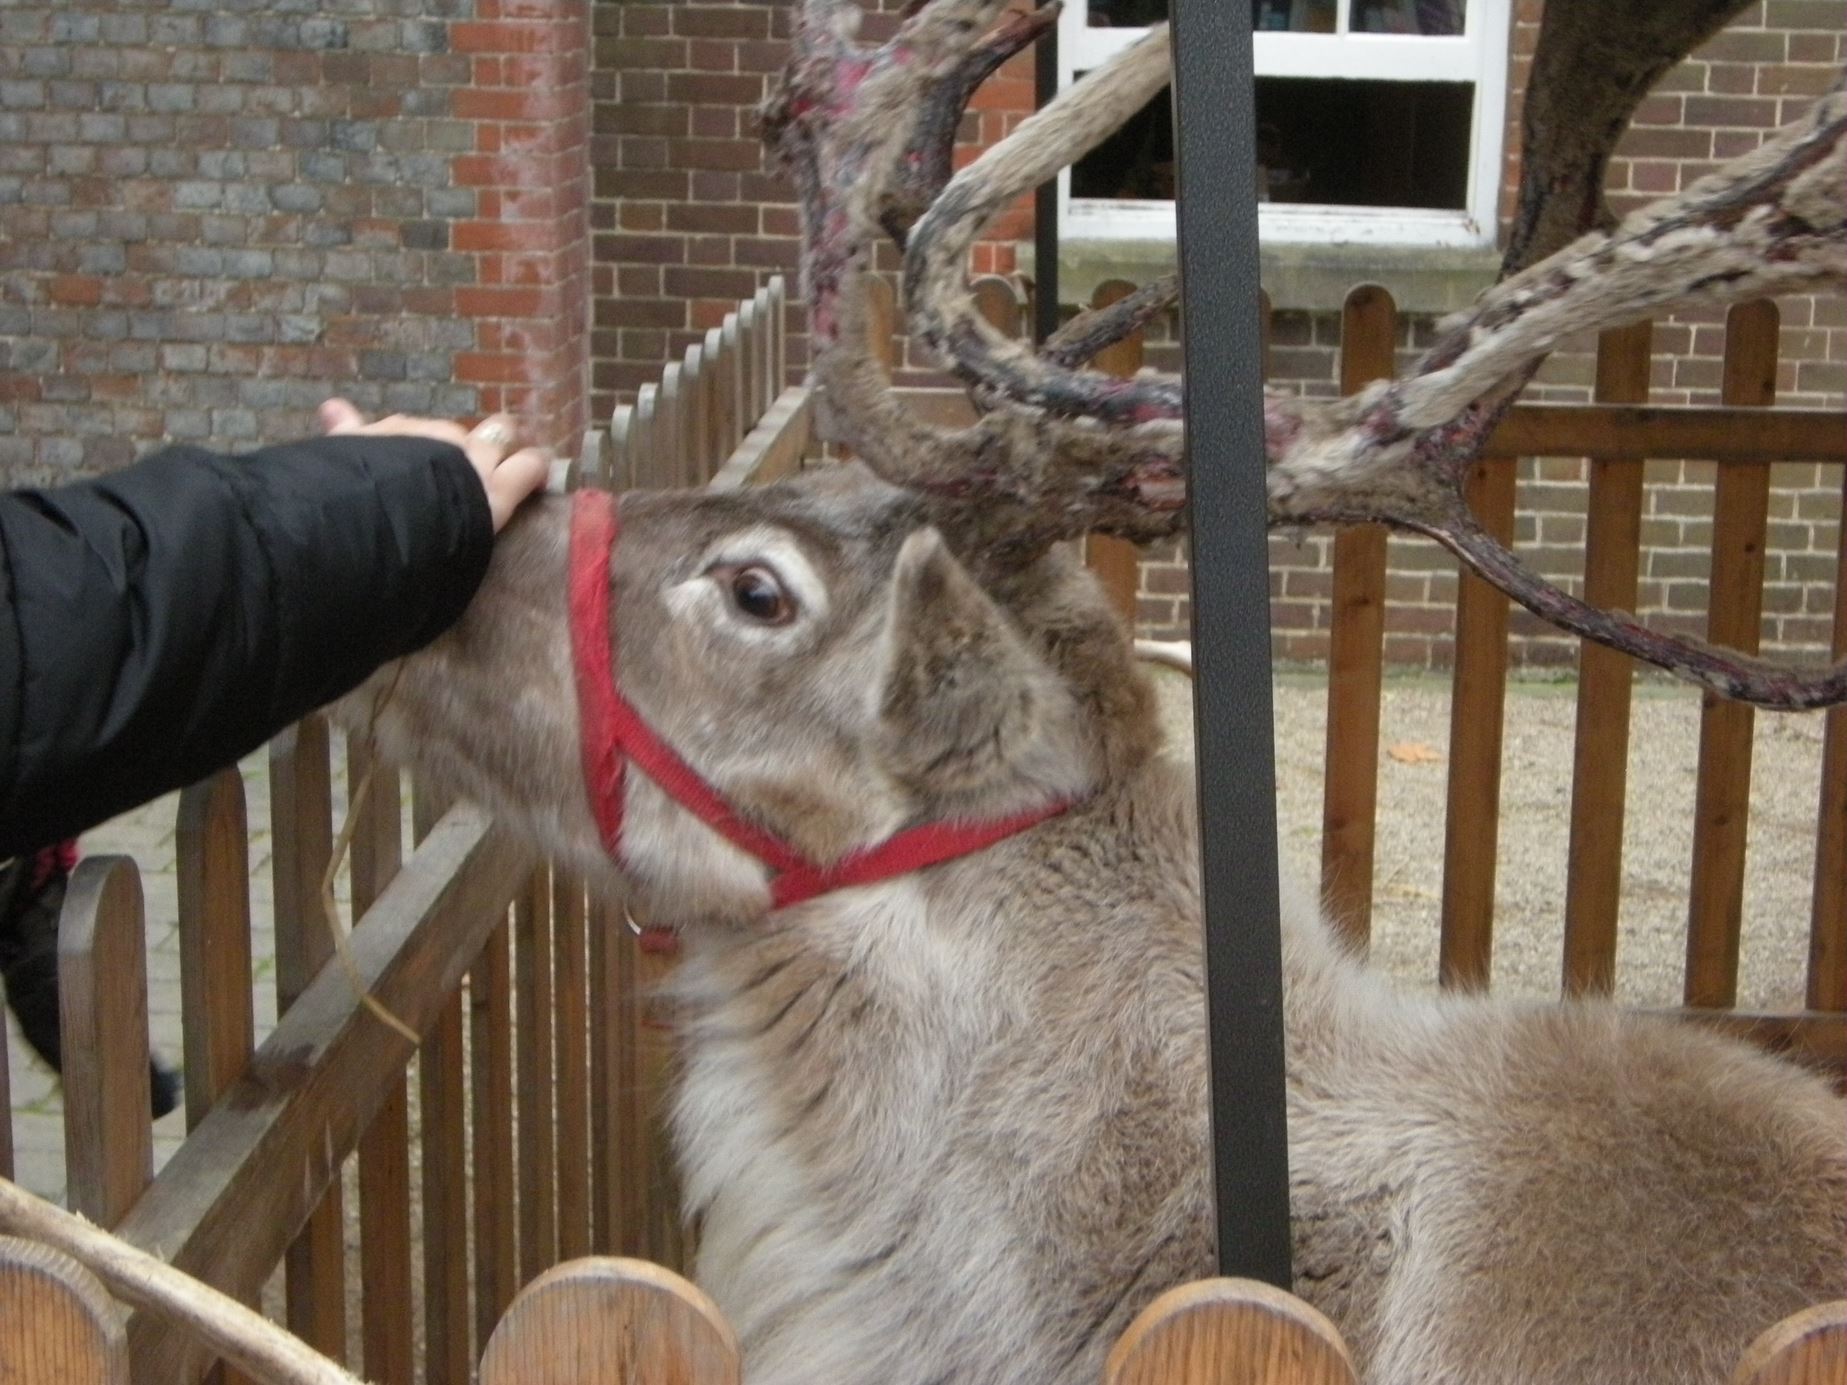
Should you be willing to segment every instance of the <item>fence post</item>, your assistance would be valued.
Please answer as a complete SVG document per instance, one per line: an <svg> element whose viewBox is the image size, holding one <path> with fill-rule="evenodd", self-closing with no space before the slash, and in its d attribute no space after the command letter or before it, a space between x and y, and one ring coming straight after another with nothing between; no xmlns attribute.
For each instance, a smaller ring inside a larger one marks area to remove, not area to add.
<svg viewBox="0 0 1847 1385"><path fill-rule="evenodd" d="M1763 1332L1744 1354L1732 1379L1734 1385L1837 1385L1847 1377L1847 1300L1837 1300L1793 1314Z"/></svg>
<svg viewBox="0 0 1847 1385"><path fill-rule="evenodd" d="M81 860L69 880L58 931L58 968L67 1173L70 1207L105 1229L119 1223L152 1179L152 1159L145 937L142 890L136 864L126 856L96 856Z"/></svg>
<svg viewBox="0 0 1847 1385"><path fill-rule="evenodd" d="M757 417L749 414L745 387L744 364L739 311L725 314L720 331L721 392L724 399L727 428L724 441L724 459L728 460L757 421Z"/></svg>
<svg viewBox="0 0 1847 1385"><path fill-rule="evenodd" d="M1321 892L1333 924L1358 944L1369 940L1373 889L1388 534L1382 525L1343 526L1333 537L1332 552ZM1396 306L1389 292L1375 284L1359 284L1348 294L1342 309L1340 385L1343 395L1356 393L1368 383L1395 375Z"/></svg>
<svg viewBox="0 0 1847 1385"><path fill-rule="evenodd" d="M1847 1010L1847 707L1836 707L1826 714L1823 747L1806 1005L1811 1009L1834 1012ZM1838 532L1839 553L1836 572L1832 647L1835 660L1847 659L1847 468L1843 468L1842 504Z"/></svg>
<svg viewBox="0 0 1847 1385"><path fill-rule="evenodd" d="M474 1303L477 1342L485 1342L517 1290L516 1183L514 1164L510 931L504 912L492 931L468 976L471 1122L473 1151Z"/></svg>
<svg viewBox="0 0 1847 1385"><path fill-rule="evenodd" d="M1754 708L1708 692L1703 694L1689 912L1685 1001L1689 1006L1730 1007L1735 1001L1742 913ZM1715 481L1708 641L1755 655L1759 647L1769 478L1768 464L1719 464ZM1773 301L1735 305L1728 314L1723 364L1722 403L1764 407L1774 402L1780 317Z"/></svg>
<svg viewBox="0 0 1847 1385"><path fill-rule="evenodd" d="M358 1142L362 1349L365 1375L381 1385L411 1385L415 1368L412 1293L408 1079L401 1076ZM370 787L351 841L350 864L353 919L356 925L400 868L402 857L401 776L396 768L378 759L361 736L347 741L349 795L370 775Z"/></svg>
<svg viewBox="0 0 1847 1385"><path fill-rule="evenodd" d="M766 374L760 367L764 328L756 301L750 298L740 302L737 312L740 355L741 397L746 417L758 418L767 405L761 396L761 383Z"/></svg>
<svg viewBox="0 0 1847 1385"><path fill-rule="evenodd" d="M1634 664L1628 656L1595 641L1581 640L1563 951L1563 988L1566 994L1609 994L1613 988L1620 901L1627 762ZM1584 589L1585 600L1605 610L1636 610L1645 465L1641 458L1590 460ZM1597 355L1595 397L1597 403L1646 403L1649 393L1652 323L1645 321L1600 334Z"/></svg>
<svg viewBox="0 0 1847 1385"><path fill-rule="evenodd" d="M242 1074L254 1049L247 812L242 774L234 766L181 791L177 819L176 858L185 1074L186 1125L189 1133L203 1121L225 1089ZM239 1385L248 1377L221 1362L207 1379L215 1385Z"/></svg>
<svg viewBox="0 0 1847 1385"><path fill-rule="evenodd" d="M481 1362L479 1385L626 1385L630 1382L673 1382L677 1385L740 1385L743 1373L735 1336L712 1301L693 1285L659 1266L636 1260L599 1257L564 1264L542 1276L520 1295L489 1340Z"/></svg>
<svg viewBox="0 0 1847 1385"><path fill-rule="evenodd" d="M0 1361L5 1367L5 1379L13 1385L129 1385L128 1354L122 1311L92 1274L70 1256L35 1242L0 1236Z"/></svg>
<svg viewBox="0 0 1847 1385"><path fill-rule="evenodd" d="M430 1385L461 1385L468 1380L472 1358L467 1241L467 1167L464 1002L459 989L446 1002L419 1049L420 1138L422 1171L425 1372ZM420 781L413 784L413 837L420 842L444 815L449 800Z"/></svg>
<svg viewBox="0 0 1847 1385"><path fill-rule="evenodd" d="M596 1094L590 1109L590 1146L592 1154L592 1249L600 1254L641 1250L640 1162L633 1157L635 1134L634 1050L635 1014L631 967L624 960L632 945L620 907L601 896L591 895L587 922L588 1016L590 1090Z"/></svg>
<svg viewBox="0 0 1847 1385"><path fill-rule="evenodd" d="M1485 990L1490 974L1507 654L1509 598L1471 572L1462 573L1458 587L1443 885L1439 951L1439 980L1443 986ZM1516 462L1512 458L1475 462L1468 487L1471 503L1483 527L1504 544L1511 544L1516 496Z"/></svg>
<svg viewBox="0 0 1847 1385"><path fill-rule="evenodd" d="M1104 1385L1292 1385L1357 1385L1357 1377L1337 1330L1322 1314L1287 1292L1254 1280L1219 1278L1182 1285L1161 1295L1136 1318L1113 1346L1105 1366Z"/></svg>
<svg viewBox="0 0 1847 1385"><path fill-rule="evenodd" d="M787 377L787 284L783 274L772 275L763 293L771 323L771 350L761 412L768 409L781 392Z"/></svg>
<svg viewBox="0 0 1847 1385"><path fill-rule="evenodd" d="M541 864L514 905L518 1101L519 1283L529 1282L556 1261L555 1189L557 1185L556 1148L554 1143L552 1033L554 1002L552 987L552 877L550 868Z"/></svg>
<svg viewBox="0 0 1847 1385"><path fill-rule="evenodd" d="M556 869L553 878L553 936L558 1172L557 1195L557 1254L563 1260L588 1254L594 1217L590 1175L591 1128L589 1099L591 1090L588 1043L586 931L586 891L582 878Z"/></svg>
<svg viewBox="0 0 1847 1385"><path fill-rule="evenodd" d="M620 473L612 476L612 482L627 487L650 487L660 485L660 479L651 461L657 456L658 436L658 387L651 382L638 388L629 429L625 476Z"/></svg>
<svg viewBox="0 0 1847 1385"><path fill-rule="evenodd" d="M272 742L270 756L278 1014L285 1013L333 955L333 944L321 906L321 882L332 852L331 767L328 727L324 718L312 715L282 733ZM345 1319L343 1195L338 1174L285 1256L288 1325L293 1332L330 1359L345 1360Z"/></svg>

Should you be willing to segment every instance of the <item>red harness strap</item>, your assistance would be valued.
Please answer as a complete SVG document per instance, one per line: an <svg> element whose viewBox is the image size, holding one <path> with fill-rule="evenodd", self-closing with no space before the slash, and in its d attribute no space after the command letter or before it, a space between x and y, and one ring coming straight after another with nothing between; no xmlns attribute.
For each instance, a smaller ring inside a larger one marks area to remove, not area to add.
<svg viewBox="0 0 1847 1385"><path fill-rule="evenodd" d="M580 748L586 788L604 849L620 860L623 823L625 763L632 762L670 797L732 843L773 868L772 907L783 908L833 890L897 876L975 852L1065 811L1071 805L1063 801L1006 818L970 823L938 822L913 827L829 865L817 864L780 837L748 821L648 726L620 691L615 662L609 565L619 526L616 498L606 491L584 490L574 496L569 557L569 601L573 662L580 717Z"/></svg>

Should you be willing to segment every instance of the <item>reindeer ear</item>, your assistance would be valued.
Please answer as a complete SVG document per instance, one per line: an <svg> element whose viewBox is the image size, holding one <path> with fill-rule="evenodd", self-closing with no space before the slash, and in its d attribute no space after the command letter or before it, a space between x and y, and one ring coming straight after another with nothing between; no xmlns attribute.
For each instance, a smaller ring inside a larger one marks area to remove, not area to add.
<svg viewBox="0 0 1847 1385"><path fill-rule="evenodd" d="M979 789L1016 758L1033 736L1049 673L1005 615L946 548L937 530L927 529L909 536L899 555L892 588L885 672L879 699L880 728L886 765L906 786L940 793Z"/></svg>

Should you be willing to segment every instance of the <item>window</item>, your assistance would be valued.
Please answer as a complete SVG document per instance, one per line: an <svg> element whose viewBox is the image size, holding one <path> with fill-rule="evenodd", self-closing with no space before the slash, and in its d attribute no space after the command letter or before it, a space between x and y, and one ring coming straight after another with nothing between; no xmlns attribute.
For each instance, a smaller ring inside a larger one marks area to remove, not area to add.
<svg viewBox="0 0 1847 1385"><path fill-rule="evenodd" d="M1501 168L1510 0L1253 0L1260 233L1266 240L1457 246L1492 244ZM1174 236L1171 106L1165 91L1102 146L1062 176L1059 221L1066 237L1160 240ZM1069 85L1168 16L1168 0L1068 0L1059 23L1060 82Z"/></svg>

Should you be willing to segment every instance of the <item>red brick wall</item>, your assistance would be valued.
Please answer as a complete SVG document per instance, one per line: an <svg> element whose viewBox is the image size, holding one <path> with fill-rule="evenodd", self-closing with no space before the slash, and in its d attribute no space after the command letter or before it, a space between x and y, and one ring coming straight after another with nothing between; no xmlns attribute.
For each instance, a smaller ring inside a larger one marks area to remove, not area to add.
<svg viewBox="0 0 1847 1385"><path fill-rule="evenodd" d="M467 0L410 7L392 0L357 0L328 15L280 2L207 10L110 0L59 0L0 9L0 480L50 480L119 465L160 440L177 439L233 450L310 431L312 407L330 392L346 393L364 408L468 417L502 405L532 410L539 434L571 442L582 426L587 278L585 0Z"/></svg>
<svg viewBox="0 0 1847 1385"><path fill-rule="evenodd" d="M698 0L694 3L653 4L598 0L594 5L594 299L592 411L599 419L628 397L774 273L795 276L800 243L792 190L760 146L755 113L785 61L791 5L760 0ZM1032 108L1032 60L1026 54L999 71L977 94L961 131L960 162L1011 130ZM1004 214L975 256L976 272L1012 272L1017 241L1031 237L1031 206L1026 202ZM790 318L789 367L798 377L807 360L806 324L798 308ZM861 34L869 41L890 32L899 0L877 0Z"/></svg>

